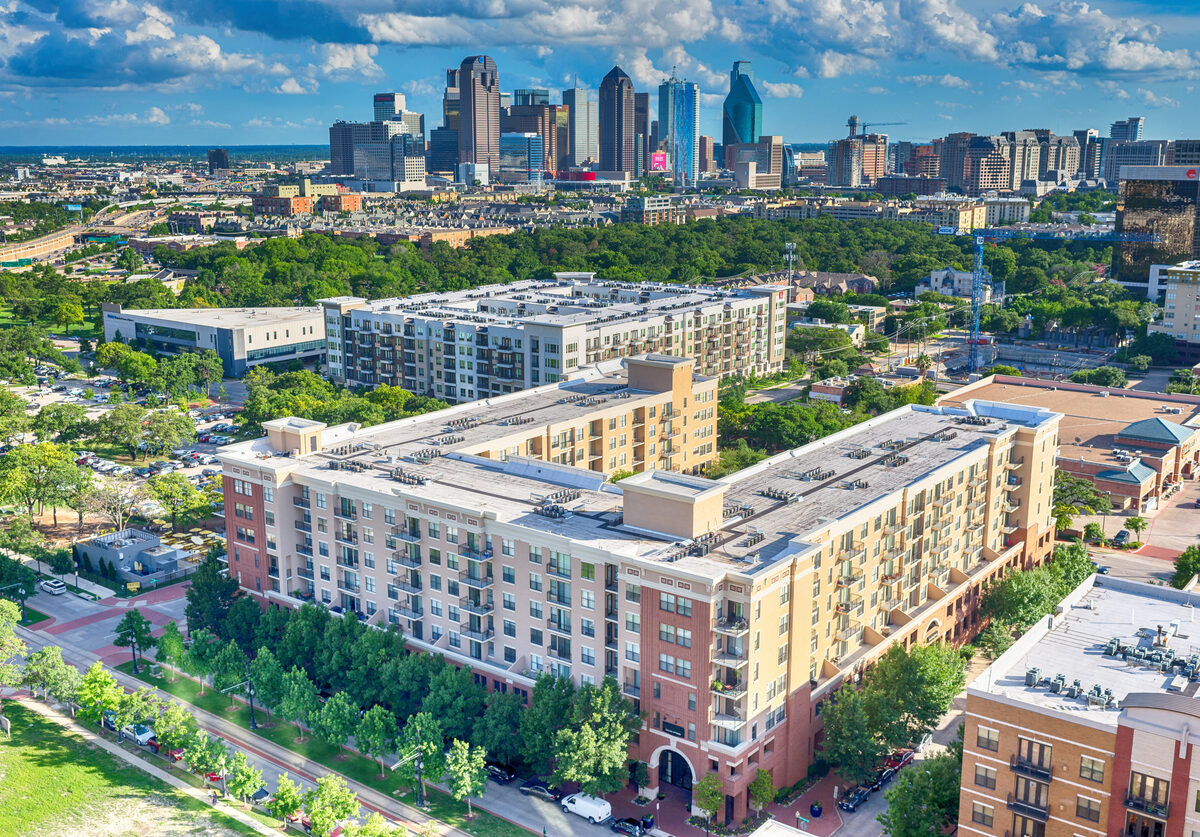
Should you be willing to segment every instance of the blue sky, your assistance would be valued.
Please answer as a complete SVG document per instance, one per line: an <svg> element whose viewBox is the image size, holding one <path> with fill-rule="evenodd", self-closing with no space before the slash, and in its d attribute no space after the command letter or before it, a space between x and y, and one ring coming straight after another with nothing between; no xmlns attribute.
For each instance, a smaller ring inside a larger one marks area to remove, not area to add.
<svg viewBox="0 0 1200 837"><path fill-rule="evenodd" d="M439 124L443 71L471 53L487 52L497 60L503 90L533 86L561 90L577 73L581 86L595 87L613 63L621 64L640 90L651 90L672 70L702 86L702 131L720 138L719 108L733 60L751 59L764 105L765 130L795 142L817 142L843 135L849 113L870 121L907 122L886 130L896 139L928 139L957 129L982 133L1046 126L1062 134L1081 127L1106 128L1115 119L1144 114L1150 138L1200 137L1200 110L1190 105L1200 74L1200 5L1193 0L1058 2L995 0L482 0L155 0L10 0L0 8L0 145L325 143L330 121L370 118L372 92L393 89L408 94L409 109L425 111L429 129Z"/></svg>

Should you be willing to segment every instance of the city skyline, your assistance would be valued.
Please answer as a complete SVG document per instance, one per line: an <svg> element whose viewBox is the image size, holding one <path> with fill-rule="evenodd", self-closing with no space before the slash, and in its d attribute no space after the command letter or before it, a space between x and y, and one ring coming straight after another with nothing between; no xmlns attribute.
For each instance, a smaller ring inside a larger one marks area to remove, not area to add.
<svg viewBox="0 0 1200 837"><path fill-rule="evenodd" d="M181 2L106 4L85 0L53 5L40 1L10 5L3 13L6 46L0 53L0 145L322 143L330 120L363 118L362 97L385 89L406 93L410 109L425 113L429 127L438 124L445 70L473 54L490 54L497 63L502 91L544 86L558 102L561 90L578 85L594 91L614 63L629 74L638 92L655 90L672 72L700 86L700 132L721 138L721 104L729 88L729 68L737 59L754 62L756 87L763 100L763 134L781 134L790 142L823 142L839 136L847 113L860 113L865 121L904 121L889 131L895 139L927 139L956 129L984 133L1045 126L1059 133L1107 125L1134 112L1147 115L1146 138L1172 139L1200 134L1197 118L1182 103L1194 90L1200 54L1185 47L1200 28L1200 14L1182 3L1115 2L995 7L954 0L926 0L826 9L824 1L797 8L694 1L669 7L647 4L631 9L535 2L478 11L464 4L393 9L380 2L353 11L311 0L276 9L273 3L206 4L203 10Z"/></svg>

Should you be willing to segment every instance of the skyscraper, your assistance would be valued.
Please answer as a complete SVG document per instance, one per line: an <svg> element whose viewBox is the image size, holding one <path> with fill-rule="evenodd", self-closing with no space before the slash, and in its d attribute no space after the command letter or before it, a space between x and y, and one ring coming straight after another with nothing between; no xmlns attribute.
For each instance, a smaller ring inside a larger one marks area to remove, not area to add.
<svg viewBox="0 0 1200 837"><path fill-rule="evenodd" d="M762 101L754 86L750 61L735 61L730 76L730 89L723 103L723 122L722 145L727 146L738 144L752 144L758 142L762 128Z"/></svg>
<svg viewBox="0 0 1200 837"><path fill-rule="evenodd" d="M373 121L378 122L389 121L400 115L405 108L406 100L403 94L392 92L374 93L373 101L374 117Z"/></svg>
<svg viewBox="0 0 1200 837"><path fill-rule="evenodd" d="M649 92L635 93L634 118L636 170L640 176L648 170L652 145L649 97Z"/></svg>
<svg viewBox="0 0 1200 837"><path fill-rule="evenodd" d="M1096 179L1100 177L1101 149L1098 130L1093 128L1074 130L1073 134L1079 145L1079 172L1089 179Z"/></svg>
<svg viewBox="0 0 1200 837"><path fill-rule="evenodd" d="M500 123L501 127L501 135L535 133L541 137L539 157L544 163L548 171L552 171L556 168L559 152L557 138L558 133L557 118L558 107L547 104L522 105L518 104L502 110Z"/></svg>
<svg viewBox="0 0 1200 837"><path fill-rule="evenodd" d="M600 169L604 171L624 171L636 176L640 173L635 169L634 125L635 93L632 79L618 66L614 66L600 84L598 115Z"/></svg>
<svg viewBox="0 0 1200 837"><path fill-rule="evenodd" d="M699 89L696 83L679 80L674 75L659 86L659 124L664 133L666 148L670 156L674 186L686 187L694 183L698 175L699 157L698 149L699 127Z"/></svg>
<svg viewBox="0 0 1200 837"><path fill-rule="evenodd" d="M513 91L512 98L512 106L549 105L549 91L546 89L517 89Z"/></svg>
<svg viewBox="0 0 1200 837"><path fill-rule="evenodd" d="M535 132L501 133L500 146L500 166L496 182L505 183L540 183L546 166L544 155L543 136Z"/></svg>
<svg viewBox="0 0 1200 837"><path fill-rule="evenodd" d="M500 95L497 65L491 57L484 55L466 57L460 66L458 75L460 108L458 141L459 163L486 165L493 174L498 171L499 160L500 112Z"/></svg>
<svg viewBox="0 0 1200 837"><path fill-rule="evenodd" d="M1144 124L1144 117L1129 117L1128 119L1113 122L1110 127L1110 134L1109 139L1119 141L1138 141L1142 139Z"/></svg>
<svg viewBox="0 0 1200 837"><path fill-rule="evenodd" d="M1111 278L1124 286L1145 290L1149 288L1151 266L1157 264L1171 265L1200 256L1200 223L1200 181L1193 166L1126 166L1119 186L1115 226L1116 233L1137 233L1156 236L1161 240L1154 242L1119 242L1114 244Z"/></svg>
<svg viewBox="0 0 1200 837"><path fill-rule="evenodd" d="M562 91L562 102L567 111L567 148L565 152L566 166L581 166L586 160L597 161L599 155L598 142L598 107L596 102L590 100L590 91L584 88L573 87ZM564 152L560 148L560 156Z"/></svg>
<svg viewBox="0 0 1200 837"><path fill-rule="evenodd" d="M218 170L230 168L228 151L225 149L218 148L208 150L207 154L208 162L208 170L211 175Z"/></svg>
<svg viewBox="0 0 1200 837"><path fill-rule="evenodd" d="M460 100L459 69L455 68L446 70L446 85L443 97L443 126L456 132L459 128L461 104Z"/></svg>

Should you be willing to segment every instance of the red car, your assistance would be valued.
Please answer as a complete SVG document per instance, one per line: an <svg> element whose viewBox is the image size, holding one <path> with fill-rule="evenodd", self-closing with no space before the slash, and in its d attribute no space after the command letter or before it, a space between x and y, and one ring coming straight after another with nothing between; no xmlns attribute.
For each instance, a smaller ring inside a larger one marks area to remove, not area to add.
<svg viewBox="0 0 1200 837"><path fill-rule="evenodd" d="M205 774L205 779L211 783L219 783L223 780L221 774L214 772L210 772Z"/></svg>
<svg viewBox="0 0 1200 837"><path fill-rule="evenodd" d="M885 768L889 768L894 770L898 770L903 767L912 762L914 757L914 751L907 749L903 749L895 752L885 761Z"/></svg>
<svg viewBox="0 0 1200 837"><path fill-rule="evenodd" d="M156 739L152 737L146 744L154 753L162 755L170 760L174 762L178 762L182 760L184 755L184 749L177 748L168 752L162 752L159 744Z"/></svg>

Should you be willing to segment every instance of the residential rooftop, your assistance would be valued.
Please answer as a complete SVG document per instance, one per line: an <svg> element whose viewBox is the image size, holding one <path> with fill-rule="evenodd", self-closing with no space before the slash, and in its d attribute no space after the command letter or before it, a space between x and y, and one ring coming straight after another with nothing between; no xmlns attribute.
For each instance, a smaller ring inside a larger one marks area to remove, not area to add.
<svg viewBox="0 0 1200 837"><path fill-rule="evenodd" d="M733 300L757 298L778 287L764 286L749 290L732 290L713 287L649 282L637 283L596 280L593 273L559 273L552 278L482 286L473 289L367 301L356 297L336 297L321 301L333 304L363 303L361 310L376 314L393 314L399 318L415 316L454 322L516 326L527 324L559 326L612 324L663 316L680 316L693 308L720 308Z"/></svg>
<svg viewBox="0 0 1200 837"><path fill-rule="evenodd" d="M963 399L969 398L1051 409L1064 415L1059 432L1060 458L1109 463L1116 470L1127 470L1130 462L1114 449L1129 450L1129 443L1116 444L1116 437L1137 423L1133 431L1151 435L1158 441L1171 444L1170 438L1188 437L1200 427L1200 397L1177 394L1165 394L998 375L992 380L951 392L939 400L939 404L960 404Z"/></svg>
<svg viewBox="0 0 1200 837"><path fill-rule="evenodd" d="M718 481L666 472L631 476L630 488L682 500L701 500L723 491L723 524L693 541L624 524L621 483L607 483L603 473L522 456L494 459L483 456L520 427L508 423L528 417L542 427L592 419L609 404L623 402L631 406L649 393L630 389L623 373L611 363L586 371L588 377L367 428L350 424L324 429L320 452L296 456L274 450L266 437L222 448L221 461L236 465L281 467L309 485L324 483L352 495L355 490L389 493L472 510L486 517L573 540L634 560L674 563L674 569L712 580L730 573L754 574L783 558L819 549L813 539L841 519L878 504L878 514L896 505L898 490L920 481L1020 427L1039 427L1058 418L1051 410L975 401L961 407L908 406L770 458Z"/></svg>
<svg viewBox="0 0 1200 837"><path fill-rule="evenodd" d="M1115 726L1122 703L1132 694L1175 694L1195 699L1200 684L1189 678L1186 666L1200 667L1200 626L1195 619L1200 603L1200 594L1137 581L1094 575L1063 601L1059 613L1036 624L972 683L969 690L983 697L996 696L1056 713L1070 714L1072 719L1103 726ZM1111 688L1112 702L1088 699L1088 692L1098 685L1101 693ZM1062 674L1063 690L1052 692L1047 681L1055 679ZM1184 665L1164 668L1160 660L1181 659ZM1066 692L1077 680L1082 691L1077 697ZM1034 668L1038 669L1036 686L1025 685Z"/></svg>
<svg viewBox="0 0 1200 837"><path fill-rule="evenodd" d="M172 309L123 309L112 314L121 314L144 319L151 319L174 323L184 322L200 326L216 328L240 328L258 325L308 324L315 318L321 318L323 309L319 306L301 307L218 308Z"/></svg>

